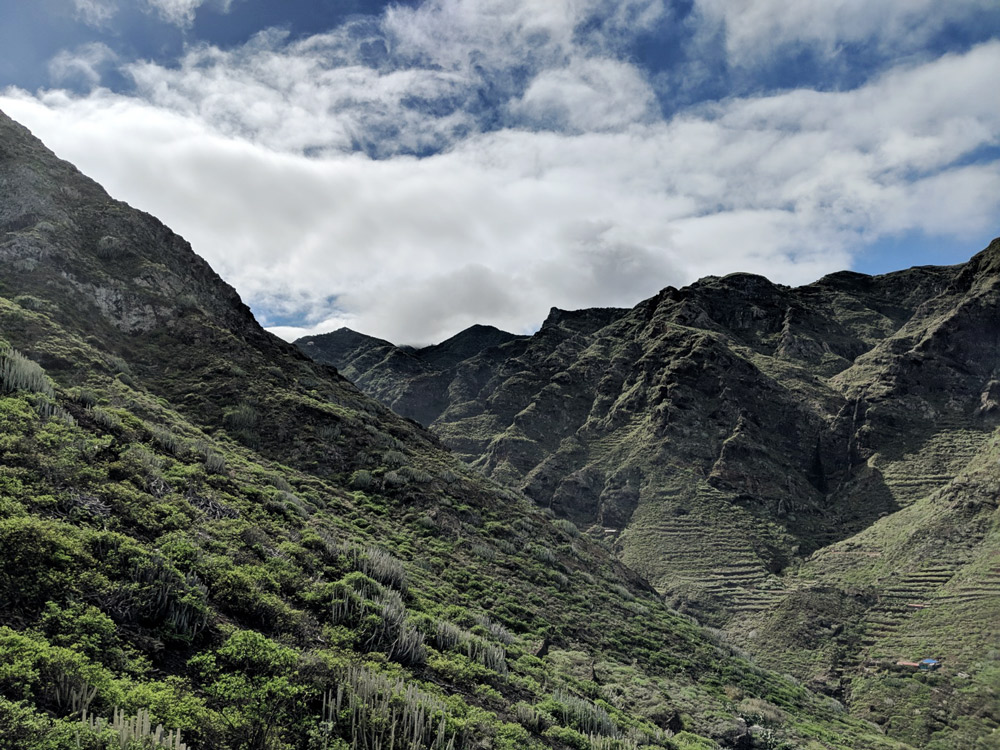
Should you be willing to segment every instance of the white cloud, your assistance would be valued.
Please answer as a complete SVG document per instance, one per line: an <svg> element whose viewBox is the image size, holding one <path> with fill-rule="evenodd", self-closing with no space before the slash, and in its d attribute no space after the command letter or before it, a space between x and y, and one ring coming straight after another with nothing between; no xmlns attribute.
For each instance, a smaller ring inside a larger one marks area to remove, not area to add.
<svg viewBox="0 0 1000 750"><path fill-rule="evenodd" d="M117 0L73 0L77 15L83 22L91 26L99 28L107 25L118 11Z"/></svg>
<svg viewBox="0 0 1000 750"><path fill-rule="evenodd" d="M108 67L118 59L116 55L106 44L97 42L83 45L72 51L63 51L57 54L49 63L49 74L53 81L66 85L81 85L85 88L92 88L100 83L102 71Z"/></svg>
<svg viewBox="0 0 1000 750"><path fill-rule="evenodd" d="M521 332L539 324L550 306L630 305L665 286L685 284L700 276L747 269L795 285L850 265L852 248L886 235L914 231L956 236L985 231L1000 212L1000 162L972 158L984 148L1000 145L1000 110L995 95L995 71L1000 69L1000 43L983 44L963 54L898 68L853 91L801 91L729 99L663 120L655 112L643 74L579 30L595 2L512 0L436 0L415 10L393 8L381 27L358 25L291 43L279 33L264 34L238 49L193 48L175 69L147 63L130 65L140 93L132 98L97 89L87 96L7 90L0 107L121 198L158 216L183 235L257 308L304 319L304 326L275 329L286 336L347 325L400 343L437 341L477 321ZM481 129L471 103L486 84L505 93L506 128ZM634 2L632 12L659 13L657 4ZM511 83L518 59L527 59L520 84ZM359 143L380 159L357 152Z"/></svg>
<svg viewBox="0 0 1000 750"><path fill-rule="evenodd" d="M654 119L658 108L654 92L640 71L632 65L615 60L603 59L570 60L566 67L542 72L534 78L520 100L512 103L512 112L521 120L534 126L565 132L582 132L618 129Z"/></svg>
<svg viewBox="0 0 1000 750"><path fill-rule="evenodd" d="M193 22L198 9L209 2L209 0L145 0L150 9L157 13L165 21L183 28L190 26ZM223 12L228 11L232 0L217 0L217 4Z"/></svg>
<svg viewBox="0 0 1000 750"><path fill-rule="evenodd" d="M377 149L418 151L430 147L440 147L456 130L470 127L469 118L459 108L431 117L411 103L415 101L437 101L462 96L463 83L452 74L418 69L382 72L355 62L365 42L372 42L346 29L286 45L286 34L274 31L259 34L248 45L228 52L205 46L189 50L176 69L142 61L126 67L143 98L160 107L199 118L226 134L246 137L278 149L292 151L321 150L352 151L359 145Z"/></svg>
<svg viewBox="0 0 1000 750"><path fill-rule="evenodd" d="M876 3L869 0L695 0L695 13L707 34L721 27L730 60L738 65L753 66L772 59L783 46L807 47L831 58L846 44L865 44L887 47L903 53L920 49L930 37L952 24L973 23L985 11L997 11L995 0L880 0Z"/></svg>
<svg viewBox="0 0 1000 750"><path fill-rule="evenodd" d="M509 69L525 66L546 67L562 62L582 47L590 52L608 52L619 39L653 28L665 15L663 0L428 0L415 8L392 6L386 12L384 27L395 41L398 54L449 70L465 70L479 66L495 69ZM600 27L600 32L588 34L585 29L595 24Z"/></svg>

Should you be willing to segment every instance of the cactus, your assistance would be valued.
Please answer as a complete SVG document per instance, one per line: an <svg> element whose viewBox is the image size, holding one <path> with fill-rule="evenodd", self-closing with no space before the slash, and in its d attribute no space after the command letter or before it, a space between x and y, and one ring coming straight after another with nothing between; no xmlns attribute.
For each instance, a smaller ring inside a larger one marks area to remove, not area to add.
<svg viewBox="0 0 1000 750"><path fill-rule="evenodd" d="M19 391L24 391L43 394L51 398L55 397L54 389L42 367L19 352L13 349L0 351L0 393L10 394Z"/></svg>

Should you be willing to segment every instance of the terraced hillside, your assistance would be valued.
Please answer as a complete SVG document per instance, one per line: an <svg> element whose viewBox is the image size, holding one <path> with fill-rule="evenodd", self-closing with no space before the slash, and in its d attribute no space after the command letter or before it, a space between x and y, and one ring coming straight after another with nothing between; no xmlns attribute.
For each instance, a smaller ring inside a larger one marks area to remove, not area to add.
<svg viewBox="0 0 1000 750"><path fill-rule="evenodd" d="M826 548L807 560L797 574L786 577L792 593L772 611L751 617L740 624L739 638L752 645L762 663L792 671L812 683L848 700L861 714L879 722L897 736L919 746L942 748L965 746L991 748L1000 745L995 726L1000 713L997 697L1000 686L1000 490L1000 441L992 436L979 454L951 481L847 541ZM941 658L944 667L932 674L920 675L895 663L925 658ZM988 726L968 727L970 716L990 717ZM801 632L790 637L787 617L794 617ZM849 606L830 607L831 599Z"/></svg>
<svg viewBox="0 0 1000 750"><path fill-rule="evenodd" d="M153 218L117 202L0 113L0 581L0 748L7 750L169 747L274 750L290 748L740 748L757 741L813 748L906 748L842 712L839 704L747 662L690 620L667 608L643 580L566 521L555 522L525 498L488 482L439 448L432 436L363 395L343 379L261 330L235 293L178 237Z"/></svg>
<svg viewBox="0 0 1000 750"><path fill-rule="evenodd" d="M705 279L683 290L667 289L631 310L554 311L535 336L488 349L433 376L449 383L447 407L436 405L430 427L446 444L491 477L514 486L560 515L614 537L620 556L666 592L720 625L737 604L750 607L784 585L772 576L806 553L851 535L946 480L957 464L970 457L989 430L981 420L964 424L961 409L950 416L954 428L937 432L939 442L922 443L923 456L894 443L871 444L869 411L877 406L837 381L855 362L901 330L923 304L943 292L961 270L925 267L874 278L852 273L835 274L809 286L793 290L747 274ZM379 384L394 383L392 405L410 415L420 412L421 393L408 387L408 376L383 355L376 368ZM358 378L378 398L386 393L358 372ZM369 344L355 339L354 363ZM962 397L978 401L983 383ZM706 553L706 538L719 547Z"/></svg>
<svg viewBox="0 0 1000 750"><path fill-rule="evenodd" d="M504 359L503 346L437 374L444 379L475 371L474 384L430 423L431 430L487 475L522 490L539 503L612 543L619 558L643 574L675 606L718 628L776 670L789 672L830 693L901 738L926 747L998 747L997 652L995 509L1000 487L996 438L1000 415L1000 240L965 264L952 267L922 267L876 277L844 272L793 290L747 274L705 279L681 290L669 288L630 311L554 312L539 331ZM885 671L922 654L947 656L945 669L930 676ZM984 726L968 719L970 711L986 721ZM590 321L592 325L567 326L564 321Z"/></svg>
<svg viewBox="0 0 1000 750"><path fill-rule="evenodd" d="M999 338L994 324L1000 304L1000 243L994 243L962 268L954 281L939 295L920 308L904 327L836 378L847 393L869 404L864 441L871 452L856 491L862 500L879 492L892 492L901 507L852 538L815 553L789 582L802 587L796 613L803 622L825 621L837 632L838 654L816 659L799 674L842 690L851 703L909 742L930 747L999 747L1000 737L994 727L968 730L969 715L999 718L1000 590L997 581L1000 544L1000 439L997 434L996 371ZM785 624L762 617L743 625L744 635L755 630L756 650L772 667L791 658L804 666L817 653L805 640L797 647L781 634ZM832 590L854 597L854 609L819 616L807 592ZM896 662L929 657L943 659L941 671L924 676L893 668Z"/></svg>

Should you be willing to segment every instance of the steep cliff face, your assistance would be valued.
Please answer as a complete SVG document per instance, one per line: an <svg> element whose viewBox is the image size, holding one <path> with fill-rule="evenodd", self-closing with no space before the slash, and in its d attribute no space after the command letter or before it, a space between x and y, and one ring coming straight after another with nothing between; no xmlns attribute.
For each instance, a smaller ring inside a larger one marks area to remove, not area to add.
<svg viewBox="0 0 1000 750"><path fill-rule="evenodd" d="M499 363L519 352L526 337L514 335L489 326L474 326L439 344L422 348L402 347L343 328L331 333L299 339L294 344L304 353L316 361L336 367L344 376L403 416L427 425L432 423L455 401L461 402L468 391L478 392L481 388L477 381Z"/></svg>

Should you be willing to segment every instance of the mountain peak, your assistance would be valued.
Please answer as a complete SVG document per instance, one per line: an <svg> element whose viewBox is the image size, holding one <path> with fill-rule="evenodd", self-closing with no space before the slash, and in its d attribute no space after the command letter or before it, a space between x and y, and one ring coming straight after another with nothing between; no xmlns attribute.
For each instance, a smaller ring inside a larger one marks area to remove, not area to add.
<svg viewBox="0 0 1000 750"><path fill-rule="evenodd" d="M577 333L591 333L605 326L628 312L625 308L587 308L570 311L552 307L542 325L540 330L554 329L558 328Z"/></svg>
<svg viewBox="0 0 1000 750"><path fill-rule="evenodd" d="M476 324L435 345L417 349L415 355L422 361L440 368L445 369L473 356L486 349L505 344L524 337L510 333L489 325Z"/></svg>

